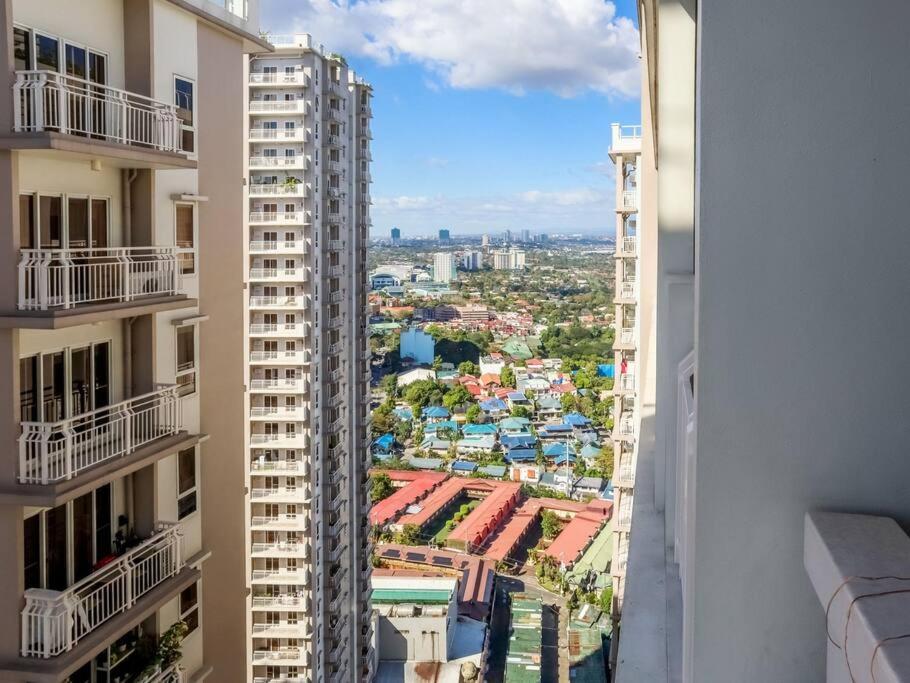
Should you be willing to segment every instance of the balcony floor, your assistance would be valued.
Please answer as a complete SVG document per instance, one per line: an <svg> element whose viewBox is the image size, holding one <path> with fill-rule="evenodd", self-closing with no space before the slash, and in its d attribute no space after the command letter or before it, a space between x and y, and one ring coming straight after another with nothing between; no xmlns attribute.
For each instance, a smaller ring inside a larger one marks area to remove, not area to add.
<svg viewBox="0 0 910 683"><path fill-rule="evenodd" d="M48 485L34 484L20 484L7 490L0 489L0 504L10 504L49 507L56 507L110 481L127 475L163 458L195 445L204 440L204 436L181 432L155 441L126 456L115 458L88 469L71 479Z"/></svg>
<svg viewBox="0 0 910 683"><path fill-rule="evenodd" d="M201 571L187 566L175 576L167 580L138 600L132 608L110 619L86 636L71 650L53 658L45 659L20 657L14 660L0 663L0 680L27 680L31 683L61 683L73 672L94 657L110 643L128 630L134 627L151 615L189 586L201 579Z"/></svg>
<svg viewBox="0 0 910 683"><path fill-rule="evenodd" d="M174 169L197 169L197 162L182 154L162 151L137 145L129 145L106 140L48 131L49 132L13 132L0 138L0 149L23 151L31 153L49 153L60 159L62 154L76 160L102 159L112 166L127 168L145 168L161 170Z"/></svg>
<svg viewBox="0 0 910 683"><path fill-rule="evenodd" d="M83 305L68 309L53 309L33 311L18 311L0 315L0 328L39 329L60 329L94 323L198 306L198 300L182 295L172 296L148 297L138 298L128 302L111 302Z"/></svg>

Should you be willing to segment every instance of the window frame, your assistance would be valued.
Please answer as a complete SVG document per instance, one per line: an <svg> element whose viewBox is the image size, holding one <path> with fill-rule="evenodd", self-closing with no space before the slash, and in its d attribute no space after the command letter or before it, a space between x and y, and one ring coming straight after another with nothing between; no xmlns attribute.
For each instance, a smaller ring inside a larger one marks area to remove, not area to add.
<svg viewBox="0 0 910 683"><path fill-rule="evenodd" d="M198 226L199 222L198 213L198 207L196 202L180 201L174 201L173 219L174 231L174 243L177 251L178 271L180 277L198 277ZM188 248L179 246L178 223L178 209L188 207L192 212L192 247ZM191 262L191 269L184 271L185 263ZM184 258L192 255L192 259Z"/></svg>
<svg viewBox="0 0 910 683"><path fill-rule="evenodd" d="M197 80L181 74L174 73L172 78L174 106L178 109L188 109L185 107L181 107L177 99L177 84L179 80L188 83L192 89L192 106L187 110L191 112L192 120L192 125L186 125L181 118L181 147L183 147L183 135L188 132L192 133L193 150L182 149L182 151L188 158L193 159L198 158L198 95Z"/></svg>
<svg viewBox="0 0 910 683"><path fill-rule="evenodd" d="M198 513L199 509L199 487L197 450L195 446L178 451L177 456L176 498L177 506L177 516L179 521L183 521ZM186 457L191 457L193 470L192 475L192 485L185 490L181 491L181 459ZM181 501L192 499L192 509L185 512L181 510Z"/></svg>
<svg viewBox="0 0 910 683"><path fill-rule="evenodd" d="M188 627L184 640L199 629L202 624L199 608L200 602L200 595L199 581L197 581L186 588L182 590L178 596L179 604L178 608L180 617L180 621L184 622ZM184 595L192 591L193 597L193 603L188 607L184 609ZM188 620L189 615L194 615L193 620ZM191 622L195 622L192 626Z"/></svg>
<svg viewBox="0 0 910 683"><path fill-rule="evenodd" d="M194 396L198 394L199 388L199 350L198 325L194 323L187 323L187 324L175 326L174 334L175 344L174 343L175 355L175 382L177 385L178 395L182 398ZM193 357L192 364L181 368L180 359L180 348L179 339L180 331L188 328L192 329L193 341ZM192 376L192 381L181 384L181 378ZM192 386L191 390L187 391L183 390L185 386Z"/></svg>

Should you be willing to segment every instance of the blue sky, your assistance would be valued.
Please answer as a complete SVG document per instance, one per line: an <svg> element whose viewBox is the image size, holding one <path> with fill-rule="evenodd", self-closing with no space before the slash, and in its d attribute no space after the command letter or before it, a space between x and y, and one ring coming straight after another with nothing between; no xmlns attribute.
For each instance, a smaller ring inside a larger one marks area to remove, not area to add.
<svg viewBox="0 0 910 683"><path fill-rule="evenodd" d="M503 229L613 234L613 171L607 155L611 122L637 123L639 119L637 37L632 0L461 0L261 0L261 27L274 34L306 31L329 50L343 53L354 70L373 84L373 236L386 236L393 225L401 228L404 237L435 233L439 227L450 227L454 233L500 233Z"/></svg>

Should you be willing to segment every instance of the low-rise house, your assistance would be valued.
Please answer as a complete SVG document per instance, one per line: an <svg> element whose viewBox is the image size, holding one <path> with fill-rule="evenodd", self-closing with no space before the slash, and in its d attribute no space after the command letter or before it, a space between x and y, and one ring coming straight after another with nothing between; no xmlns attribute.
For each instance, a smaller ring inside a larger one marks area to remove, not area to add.
<svg viewBox="0 0 910 683"><path fill-rule="evenodd" d="M509 469L509 476L511 480L535 485L539 483L544 469L540 465L525 463L519 464L512 464Z"/></svg>
<svg viewBox="0 0 910 683"><path fill-rule="evenodd" d="M431 380L436 378L436 374L434 370L427 368L420 368L418 367L399 374L397 378L397 383L400 388L416 381L431 379Z"/></svg>
<svg viewBox="0 0 910 683"><path fill-rule="evenodd" d="M517 389L522 392L529 392L537 399L551 395L551 385L550 381L542 377L529 377L525 379L517 381Z"/></svg>
<svg viewBox="0 0 910 683"><path fill-rule="evenodd" d="M482 466L477 469L477 473L489 477L497 479L502 479L505 475L508 468L504 465L485 465L487 466Z"/></svg>
<svg viewBox="0 0 910 683"><path fill-rule="evenodd" d="M531 402L524 393L516 390L507 393L505 399L510 409L514 409L520 406L530 410L532 406Z"/></svg>
<svg viewBox="0 0 910 683"><path fill-rule="evenodd" d="M564 379L559 379L551 383L550 390L551 395L558 396L569 394L574 395L577 393L577 389L572 382Z"/></svg>
<svg viewBox="0 0 910 683"><path fill-rule="evenodd" d="M568 454L572 462L575 462L576 451L573 445L562 442L555 442L547 445L543 450L543 455L549 459L562 457Z"/></svg>
<svg viewBox="0 0 910 683"><path fill-rule="evenodd" d="M371 454L376 457L382 460L387 459L391 457L393 448L395 444L395 440L393 434L387 433L375 439L371 445Z"/></svg>
<svg viewBox="0 0 910 683"><path fill-rule="evenodd" d="M543 441L558 439L564 440L572 437L573 431L571 427L563 423L558 424L547 424L542 426L537 429L537 433L540 439Z"/></svg>
<svg viewBox="0 0 910 683"><path fill-rule="evenodd" d="M439 382L448 386L454 386L458 380L458 374L456 370L439 370L437 373L437 379Z"/></svg>
<svg viewBox="0 0 910 683"><path fill-rule="evenodd" d="M443 459L438 458L409 456L403 460L416 469L423 470L436 470L442 467L444 463Z"/></svg>
<svg viewBox="0 0 910 683"><path fill-rule="evenodd" d="M508 412L508 408L505 402L500 399L494 397L480 401L478 405L487 419L497 419L505 416Z"/></svg>
<svg viewBox="0 0 910 683"><path fill-rule="evenodd" d="M487 356L481 356L479 365L481 373L489 373L499 376L506 364L502 354L498 353L492 353Z"/></svg>
<svg viewBox="0 0 910 683"><path fill-rule="evenodd" d="M596 467L601 454L601 447L594 442L588 442L580 450L579 455L583 460L586 467Z"/></svg>
<svg viewBox="0 0 910 683"><path fill-rule="evenodd" d="M504 433L500 438L500 443L504 449L525 448L534 448L538 441L535 435L525 432L518 433Z"/></svg>
<svg viewBox="0 0 910 683"><path fill-rule="evenodd" d="M487 373L483 373L479 379L480 385L488 392L493 392L502 386L499 374Z"/></svg>
<svg viewBox="0 0 910 683"><path fill-rule="evenodd" d="M406 406L398 406L392 410L392 413L400 420L409 422L413 420L413 412L411 408Z"/></svg>
<svg viewBox="0 0 910 683"><path fill-rule="evenodd" d="M570 412L565 415L563 419L564 423L569 425L576 430L584 430L591 426L591 420L582 414L577 412Z"/></svg>
<svg viewBox="0 0 910 683"><path fill-rule="evenodd" d="M492 451L496 444L496 440L495 436L489 435L477 435L463 438L456 443L456 449L459 454L472 454L488 452Z"/></svg>
<svg viewBox="0 0 910 683"><path fill-rule="evenodd" d="M573 486L573 497L579 497L588 495L599 496L606 486L606 480L599 477L584 476L576 479Z"/></svg>
<svg viewBox="0 0 910 683"><path fill-rule="evenodd" d="M426 423L439 422L448 420L451 414L450 414L449 410L441 406L429 406L422 409L422 417Z"/></svg>
<svg viewBox="0 0 910 683"><path fill-rule="evenodd" d="M504 457L506 461L511 463L520 462L534 462L537 458L537 450L534 448L512 448L504 451Z"/></svg>
<svg viewBox="0 0 910 683"><path fill-rule="evenodd" d="M508 434L519 434L528 433L530 425L530 421L528 418L520 417L507 417L499 421L498 425L501 433L505 435Z"/></svg>
<svg viewBox="0 0 910 683"><path fill-rule="evenodd" d="M478 470L478 465L473 462L461 460L456 460L451 463L450 469L453 474L459 476L468 476Z"/></svg>
<svg viewBox="0 0 910 683"><path fill-rule="evenodd" d="M428 437L423 440L419 447L421 450L444 454L447 453L451 445L451 441L445 439L441 439Z"/></svg>
<svg viewBox="0 0 910 683"><path fill-rule="evenodd" d="M499 430L496 424L490 423L483 423L481 424L467 424L461 427L461 431L465 437L471 436L490 435L496 436Z"/></svg>
<svg viewBox="0 0 910 683"><path fill-rule="evenodd" d="M424 435L438 435L438 438L442 438L441 433L448 431L452 432L453 437L458 432L459 426L454 420L442 420L437 422L431 422L425 425L424 430Z"/></svg>
<svg viewBox="0 0 910 683"><path fill-rule="evenodd" d="M559 420L562 414L562 407L559 399L547 394L537 399L536 406L535 417L538 422L545 422Z"/></svg>

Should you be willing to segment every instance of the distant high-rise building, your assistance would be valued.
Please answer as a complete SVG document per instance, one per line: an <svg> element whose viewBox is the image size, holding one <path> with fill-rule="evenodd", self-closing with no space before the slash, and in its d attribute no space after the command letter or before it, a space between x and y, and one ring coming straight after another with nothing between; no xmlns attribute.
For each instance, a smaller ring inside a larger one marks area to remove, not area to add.
<svg viewBox="0 0 910 683"><path fill-rule="evenodd" d="M536 241L542 244L548 242L548 234L546 233L539 233L537 236Z"/></svg>
<svg viewBox="0 0 910 683"><path fill-rule="evenodd" d="M521 242L526 243L532 242L531 241L530 229L522 229L521 234Z"/></svg>
<svg viewBox="0 0 910 683"><path fill-rule="evenodd" d="M449 229L439 229L438 234L438 238L440 242L446 243L450 241L451 237Z"/></svg>
<svg viewBox="0 0 910 683"><path fill-rule="evenodd" d="M525 268L526 262L526 256L524 251L515 248L498 250L493 252L493 266L495 270L521 270Z"/></svg>
<svg viewBox="0 0 910 683"><path fill-rule="evenodd" d="M512 242L512 235L511 230L508 229L503 232L503 242L507 244Z"/></svg>
<svg viewBox="0 0 910 683"><path fill-rule="evenodd" d="M490 238L488 234L483 234L481 243L483 248L488 248L490 244Z"/></svg>
<svg viewBox="0 0 910 683"><path fill-rule="evenodd" d="M482 266L483 262L483 256L482 252L471 250L473 251L466 251L462 256L462 268L469 271L479 270Z"/></svg>
<svg viewBox="0 0 910 683"><path fill-rule="evenodd" d="M433 278L434 282L446 283L450 282L456 278L456 262L453 254L449 252L439 252L434 255L433 268Z"/></svg>
<svg viewBox="0 0 910 683"><path fill-rule="evenodd" d="M400 241L401 232L399 228L393 227L391 230L391 240L393 245L397 245Z"/></svg>

